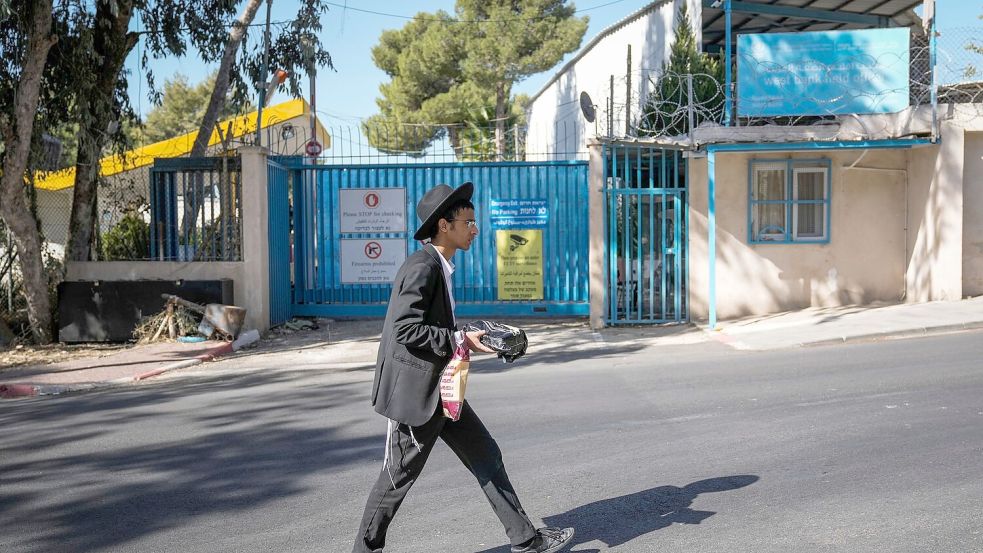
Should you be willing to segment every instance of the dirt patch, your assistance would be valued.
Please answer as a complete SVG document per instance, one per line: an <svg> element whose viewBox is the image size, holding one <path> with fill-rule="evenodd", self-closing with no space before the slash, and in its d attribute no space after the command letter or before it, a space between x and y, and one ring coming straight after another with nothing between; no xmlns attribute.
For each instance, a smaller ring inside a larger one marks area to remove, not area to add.
<svg viewBox="0 0 983 553"><path fill-rule="evenodd" d="M38 366L82 358L107 356L132 347L132 344L65 344L60 343L43 346L22 345L0 350L0 372L11 368L23 366Z"/></svg>

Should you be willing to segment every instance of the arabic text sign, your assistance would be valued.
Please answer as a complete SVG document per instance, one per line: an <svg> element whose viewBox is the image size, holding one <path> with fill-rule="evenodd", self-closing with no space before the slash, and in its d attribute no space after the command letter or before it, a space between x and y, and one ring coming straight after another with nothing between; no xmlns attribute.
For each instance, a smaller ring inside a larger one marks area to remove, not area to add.
<svg viewBox="0 0 983 553"><path fill-rule="evenodd" d="M491 228L546 228L548 220L547 199L492 199L489 204Z"/></svg>
<svg viewBox="0 0 983 553"><path fill-rule="evenodd" d="M373 233L406 232L406 188L372 188L370 189L339 189L340 233Z"/></svg>
<svg viewBox="0 0 983 553"><path fill-rule="evenodd" d="M829 31L788 33L742 34L738 36L738 79L737 108L739 116L825 115L855 113L887 113L899 111L909 107L909 28L846 31Z"/></svg>
<svg viewBox="0 0 983 553"><path fill-rule="evenodd" d="M362 284L385 283L394 281L398 270L405 260L407 243L405 239L341 239L340 243L341 265L341 281L345 284Z"/></svg>
<svg viewBox="0 0 983 553"><path fill-rule="evenodd" d="M542 242L543 230L496 230L498 283L498 300L542 300L544 296L543 286L544 276L543 249Z"/></svg>

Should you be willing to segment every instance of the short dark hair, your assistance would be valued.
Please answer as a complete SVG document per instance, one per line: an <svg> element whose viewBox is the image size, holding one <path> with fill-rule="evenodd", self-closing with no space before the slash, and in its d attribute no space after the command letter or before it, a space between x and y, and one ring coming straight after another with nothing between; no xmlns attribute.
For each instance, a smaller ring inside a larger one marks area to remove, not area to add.
<svg viewBox="0 0 983 553"><path fill-rule="evenodd" d="M469 199L461 199L450 205L443 211L438 219L450 220L455 219L459 212L465 209L469 209L474 210L474 205ZM430 239L432 240L437 234L439 230L439 225L434 224L430 232Z"/></svg>

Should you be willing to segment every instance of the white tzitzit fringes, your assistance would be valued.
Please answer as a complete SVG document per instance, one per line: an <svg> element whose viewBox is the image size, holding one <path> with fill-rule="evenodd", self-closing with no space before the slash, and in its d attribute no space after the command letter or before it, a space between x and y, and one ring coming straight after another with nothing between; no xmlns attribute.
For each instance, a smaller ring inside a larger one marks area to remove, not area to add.
<svg viewBox="0 0 983 553"><path fill-rule="evenodd" d="M393 434L399 431L399 423L391 419L386 419L389 421L386 427L386 453L382 460L382 465L386 468L386 472L389 474L389 481L393 483L393 489L396 490L396 480L393 476L392 460L393 440ZM423 448L413 434L413 427L407 424L406 427L410 429L410 439L418 451L423 454ZM399 462L404 462L401 458Z"/></svg>
<svg viewBox="0 0 983 553"><path fill-rule="evenodd" d="M391 464L392 458L393 436L395 432L398 432L398 423L388 418L387 431L387 435L385 447L386 449L384 457L384 466L390 478L394 489L396 489L396 485L393 477ZM422 454L422 447L416 439L411 426L407 425L412 443Z"/></svg>
<svg viewBox="0 0 983 553"><path fill-rule="evenodd" d="M407 427L409 430L410 437L413 444L418 450L418 451L422 453L422 447L416 439L413 433L413 430L411 426L407 425Z"/></svg>
<svg viewBox="0 0 983 553"><path fill-rule="evenodd" d="M396 488L391 468L391 458L392 438L394 430L394 421L388 418L387 430L387 434L385 447L386 449L384 459L384 467L389 475L394 491Z"/></svg>

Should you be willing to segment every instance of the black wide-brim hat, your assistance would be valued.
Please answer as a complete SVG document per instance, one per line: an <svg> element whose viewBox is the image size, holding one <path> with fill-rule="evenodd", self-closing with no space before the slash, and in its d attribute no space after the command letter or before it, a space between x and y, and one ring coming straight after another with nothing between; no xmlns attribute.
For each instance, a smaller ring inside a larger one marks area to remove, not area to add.
<svg viewBox="0 0 983 553"><path fill-rule="evenodd" d="M445 184L440 184L428 191L417 204L417 216L422 221L414 235L414 239L420 241L430 238L432 228L437 222L448 207L461 200L470 200L473 194L474 186L472 182L466 182L454 189Z"/></svg>

